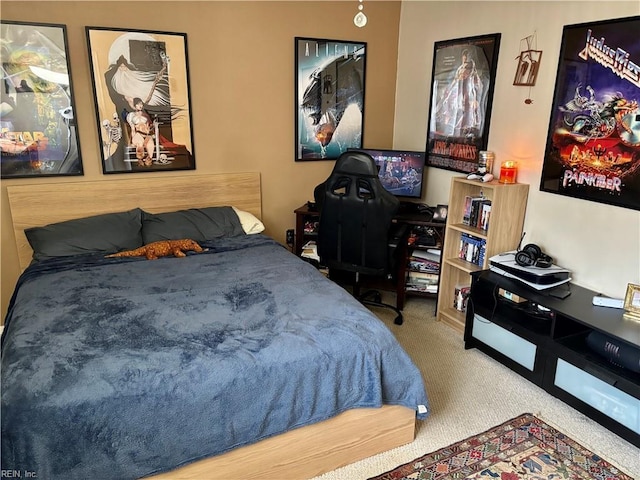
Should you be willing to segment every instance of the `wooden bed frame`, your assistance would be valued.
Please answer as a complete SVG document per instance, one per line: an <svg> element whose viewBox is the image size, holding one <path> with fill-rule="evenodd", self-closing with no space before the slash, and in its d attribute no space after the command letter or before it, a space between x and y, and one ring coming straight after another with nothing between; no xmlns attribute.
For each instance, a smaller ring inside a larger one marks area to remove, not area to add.
<svg viewBox="0 0 640 480"><path fill-rule="evenodd" d="M154 213L190 208L231 205L261 218L262 213L260 181L260 174L251 172L174 176L147 176L143 178L44 184L14 185L7 187L20 265L23 270L32 260L32 251L24 233L26 228L104 213L125 211L136 207ZM310 478L376 454L412 442L415 436L415 410L400 406L384 406L378 409L353 409L323 422L299 428L223 454L198 461L169 472L151 477L157 479L301 479Z"/></svg>

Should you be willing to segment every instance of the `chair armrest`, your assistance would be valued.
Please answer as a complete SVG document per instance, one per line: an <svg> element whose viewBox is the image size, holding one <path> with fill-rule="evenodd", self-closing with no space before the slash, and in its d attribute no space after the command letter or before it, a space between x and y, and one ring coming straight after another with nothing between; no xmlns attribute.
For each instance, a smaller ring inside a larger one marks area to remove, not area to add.
<svg viewBox="0 0 640 480"><path fill-rule="evenodd" d="M393 224L390 230L389 243L389 248L395 249L404 242L406 242L409 231L409 225L404 223L400 224Z"/></svg>

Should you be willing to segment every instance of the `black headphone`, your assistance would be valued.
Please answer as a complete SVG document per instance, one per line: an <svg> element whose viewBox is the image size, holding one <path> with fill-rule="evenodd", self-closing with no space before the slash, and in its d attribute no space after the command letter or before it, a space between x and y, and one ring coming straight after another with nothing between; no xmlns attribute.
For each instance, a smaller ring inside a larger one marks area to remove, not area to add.
<svg viewBox="0 0 640 480"><path fill-rule="evenodd" d="M525 267L530 267L532 266L542 268L550 268L553 262L553 258L543 252L540 247L534 244L527 244L523 249L516 252L515 256L515 260L518 265Z"/></svg>

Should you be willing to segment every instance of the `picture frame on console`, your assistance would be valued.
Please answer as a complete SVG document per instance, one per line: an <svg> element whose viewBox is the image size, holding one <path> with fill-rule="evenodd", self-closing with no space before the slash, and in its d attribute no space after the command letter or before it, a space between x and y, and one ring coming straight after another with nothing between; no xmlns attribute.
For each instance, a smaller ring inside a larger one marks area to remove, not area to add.
<svg viewBox="0 0 640 480"><path fill-rule="evenodd" d="M0 170L2 179L83 175L77 126L74 93L69 59L66 26L59 24L4 21L0 22L2 50L3 83L0 114Z"/></svg>
<svg viewBox="0 0 640 480"><path fill-rule="evenodd" d="M541 191L553 193L631 209L640 210L640 77L640 40L637 33L640 29L640 16L564 26L540 186Z"/></svg>
<svg viewBox="0 0 640 480"><path fill-rule="evenodd" d="M434 42L434 50L426 151L426 165L464 173L476 172L478 168L479 152L487 147L498 56L501 34L495 33L486 35Z"/></svg>
<svg viewBox="0 0 640 480"><path fill-rule="evenodd" d="M625 311L625 317L638 321L640 321L640 285L629 283L627 289L624 302L623 307Z"/></svg>
<svg viewBox="0 0 640 480"><path fill-rule="evenodd" d="M349 148L361 148L363 143L366 69L366 42L295 37L295 161L335 160Z"/></svg>
<svg viewBox="0 0 640 480"><path fill-rule="evenodd" d="M101 153L103 174L176 170L194 170L195 164L186 33L178 33L98 27L86 27L86 32Z"/></svg>

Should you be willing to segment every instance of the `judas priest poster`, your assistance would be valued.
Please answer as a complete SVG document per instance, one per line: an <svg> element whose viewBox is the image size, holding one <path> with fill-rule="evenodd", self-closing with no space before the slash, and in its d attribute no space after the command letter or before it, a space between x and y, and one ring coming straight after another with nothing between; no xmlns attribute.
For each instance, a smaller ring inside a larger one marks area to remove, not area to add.
<svg viewBox="0 0 640 480"><path fill-rule="evenodd" d="M479 152L485 149L487 144L493 92L500 38L500 34L494 34L446 41L435 42L434 53L429 121L426 150L427 165L460 172L475 172L478 168Z"/></svg>
<svg viewBox="0 0 640 480"><path fill-rule="evenodd" d="M638 105L640 98L640 16L614 20L565 26L563 36L540 189L545 191L633 209L640 210L640 112Z"/></svg>

